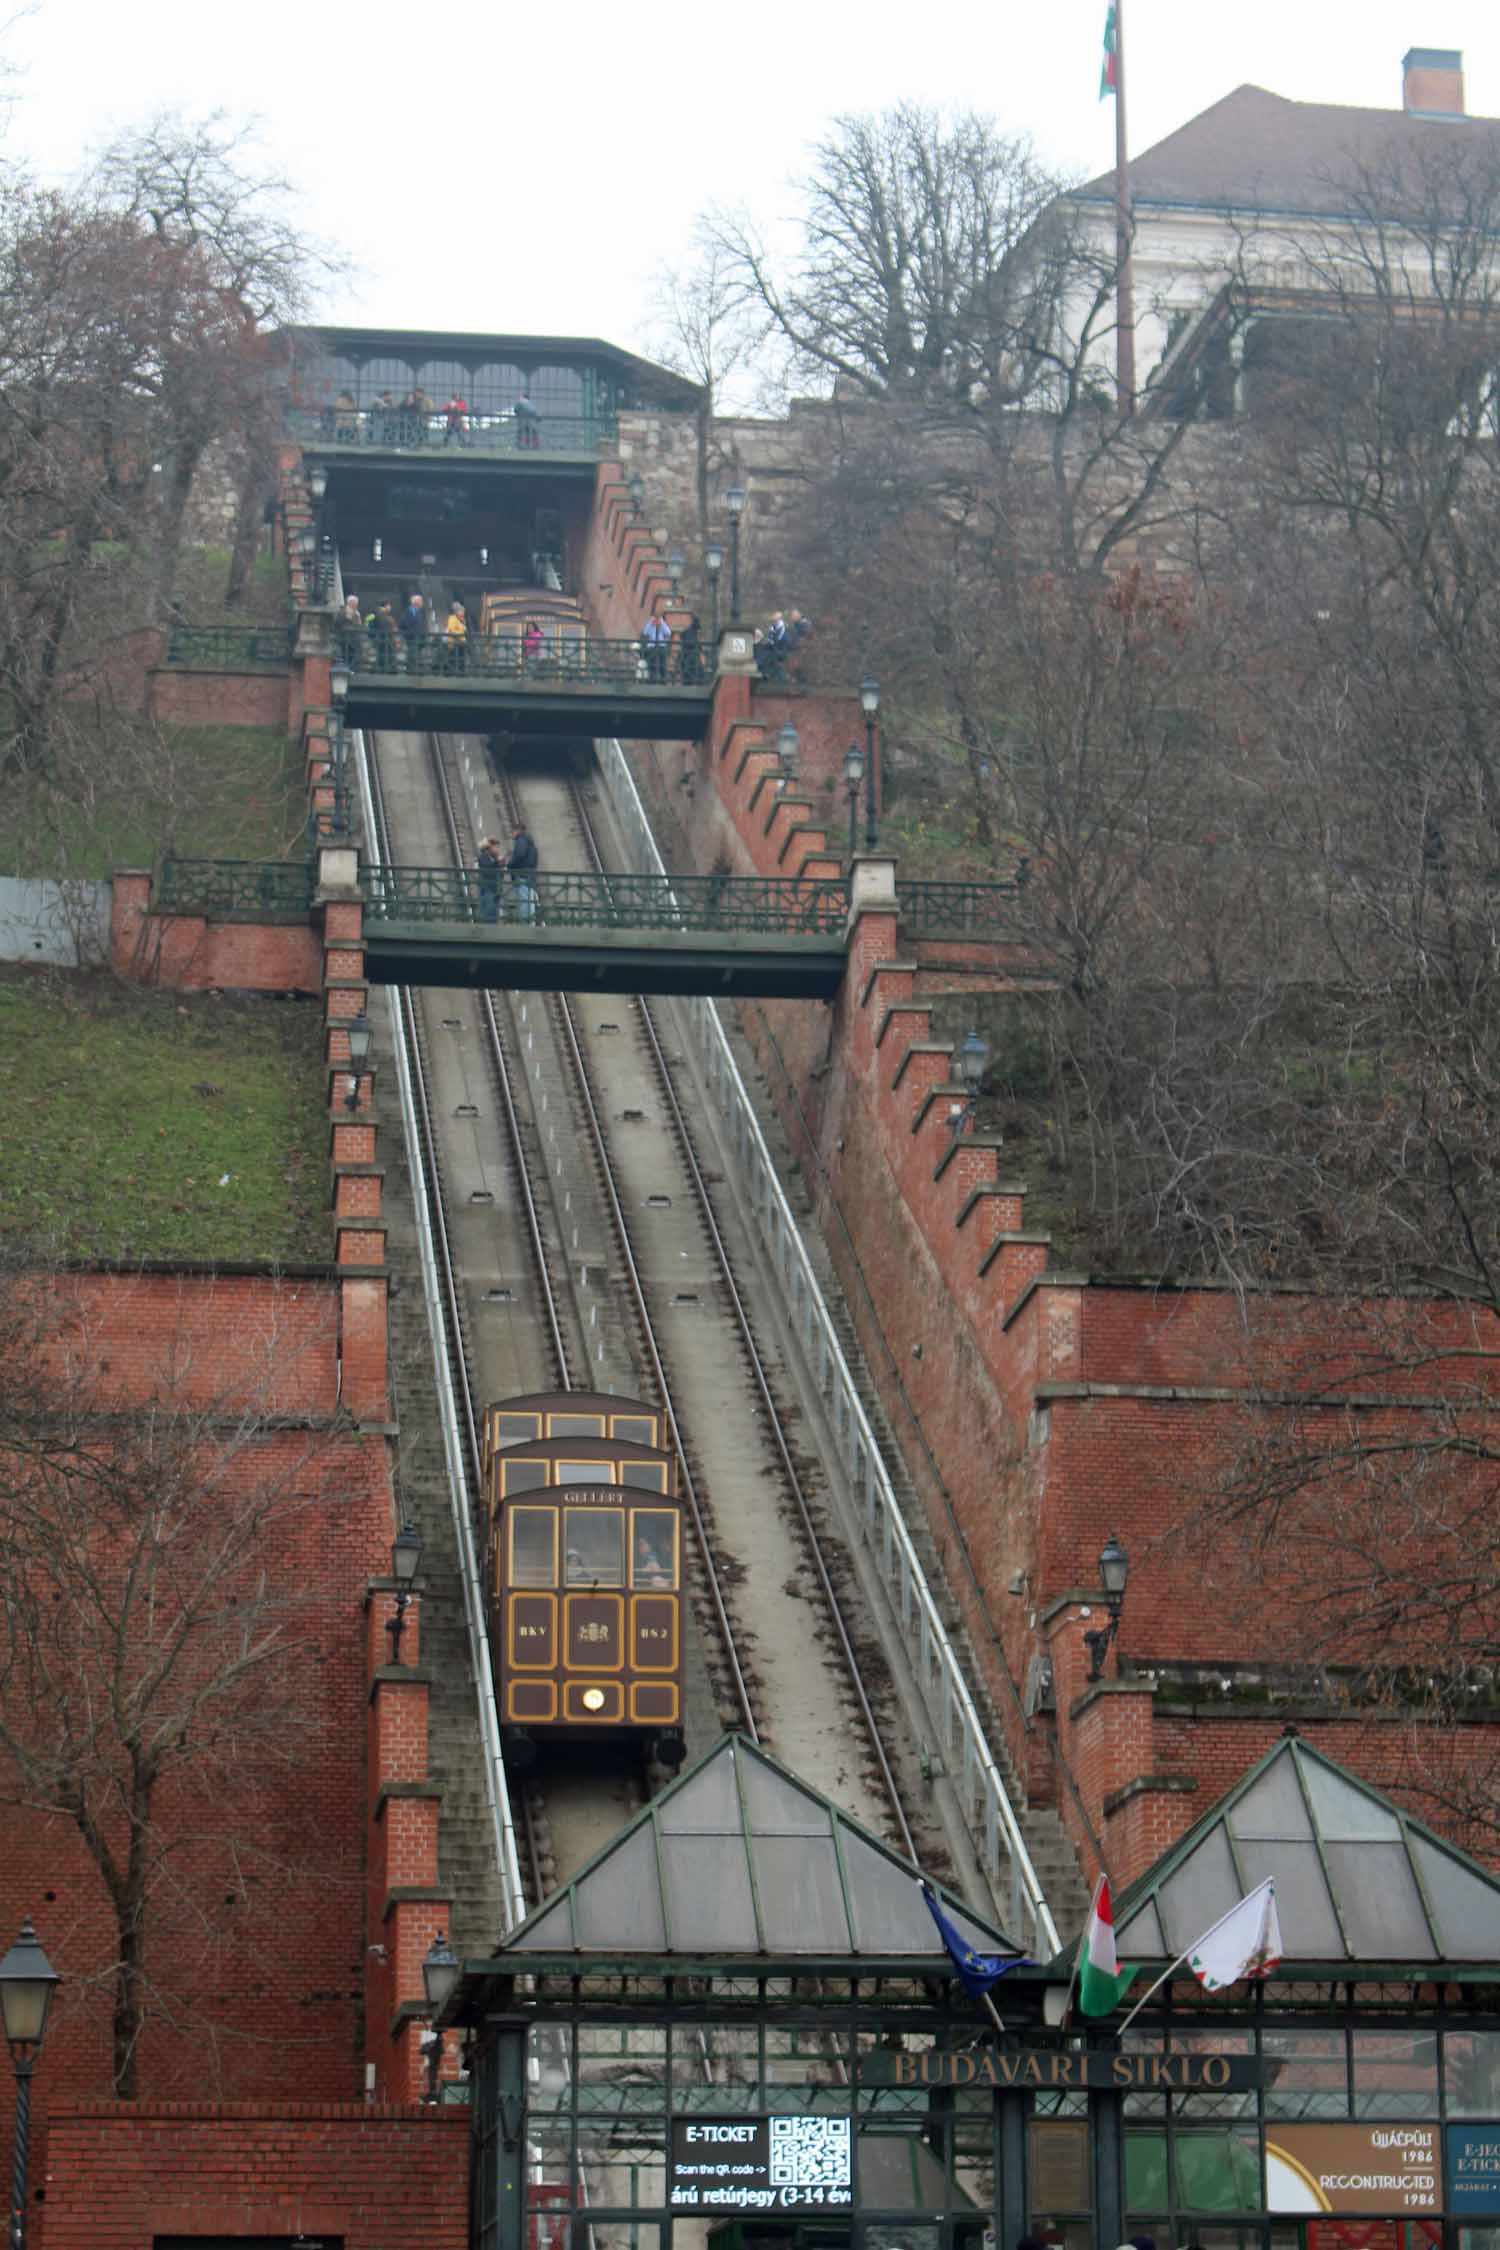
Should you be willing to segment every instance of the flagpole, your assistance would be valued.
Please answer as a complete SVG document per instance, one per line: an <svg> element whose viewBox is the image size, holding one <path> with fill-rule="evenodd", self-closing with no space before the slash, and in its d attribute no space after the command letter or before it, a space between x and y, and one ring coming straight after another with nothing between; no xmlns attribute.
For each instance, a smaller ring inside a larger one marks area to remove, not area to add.
<svg viewBox="0 0 1500 2250"><path fill-rule="evenodd" d="M1272 1887L1269 1877L1238 1901L1170 1963L1117 2027L1118 2035L1122 2035L1150 1998L1193 1953L1207 1944L1220 1928L1242 1910L1246 1904L1264 1890Z"/></svg>
<svg viewBox="0 0 1500 2250"><path fill-rule="evenodd" d="M1115 30L1116 205L1117 251L1116 309L1117 400L1122 416L1133 415L1136 395L1135 332L1132 247L1133 223L1127 148L1125 41L1124 22L1125 0L1114 0Z"/></svg>
<svg viewBox="0 0 1500 2250"><path fill-rule="evenodd" d="M1151 1986L1116 2028L1116 2036L1122 2037L1131 2023L1150 1999L1173 1974L1177 1967L1187 1960L1193 1948L1177 1956Z"/></svg>
<svg viewBox="0 0 1500 2250"><path fill-rule="evenodd" d="M1076 1946L1059 2027L1060 2032L1067 2029L1074 1995L1077 1985L1087 1939L1087 1933L1097 1908L1100 1891L1107 1879L1106 1873L1101 1871L1092 1893L1088 1918Z"/></svg>

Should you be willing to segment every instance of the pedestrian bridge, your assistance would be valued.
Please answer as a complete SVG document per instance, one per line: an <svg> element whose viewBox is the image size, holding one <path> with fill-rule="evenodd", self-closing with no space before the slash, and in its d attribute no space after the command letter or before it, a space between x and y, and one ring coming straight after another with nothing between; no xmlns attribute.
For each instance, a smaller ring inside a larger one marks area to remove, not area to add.
<svg viewBox="0 0 1500 2250"><path fill-rule="evenodd" d="M347 714L351 723L376 729L481 733L523 730L532 737L698 740L707 727L713 692L710 651L695 651L685 665L680 645L670 647L653 663L636 640L562 639L528 655L517 633L471 634L456 647L438 632L412 641L364 634L348 654Z"/></svg>

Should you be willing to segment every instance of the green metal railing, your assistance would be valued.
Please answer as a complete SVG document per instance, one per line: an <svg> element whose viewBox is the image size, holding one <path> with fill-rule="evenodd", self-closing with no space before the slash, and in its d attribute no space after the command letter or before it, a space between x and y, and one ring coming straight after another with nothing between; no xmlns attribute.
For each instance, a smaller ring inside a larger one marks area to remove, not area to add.
<svg viewBox="0 0 1500 2250"><path fill-rule="evenodd" d="M1026 886L1026 861L1019 861L1015 878L1007 882L897 881L898 930L912 938L948 939L1016 937L1020 930L1020 905Z"/></svg>
<svg viewBox="0 0 1500 2250"><path fill-rule="evenodd" d="M310 447L415 451L452 457L542 454L595 454L615 437L613 417L556 415L516 416L511 409L468 412L463 429L450 432L445 413L438 407L427 413L370 405L353 408L288 408L285 415L285 433Z"/></svg>
<svg viewBox="0 0 1500 2250"><path fill-rule="evenodd" d="M234 671L258 668L285 668L289 663L296 630L289 626L240 627L236 626L195 627L173 625L168 636L166 663L171 667Z"/></svg>
<svg viewBox="0 0 1500 2250"><path fill-rule="evenodd" d="M269 862L167 858L163 864L152 902L155 912L202 915L214 920L237 918L263 922L294 922L304 920L310 911L317 880L316 859Z"/></svg>
<svg viewBox="0 0 1500 2250"><path fill-rule="evenodd" d="M542 645L528 652L521 632L469 635L456 643L441 631L415 636L390 631L341 634L340 648L356 682L366 675L434 679L476 678L544 688L572 685L648 690L659 685L709 687L717 652L701 642L695 647L676 637L661 651L649 651L638 639L616 640L588 636L544 638Z"/></svg>
<svg viewBox="0 0 1500 2250"><path fill-rule="evenodd" d="M367 923L537 922L555 928L819 935L842 938L848 912L848 885L843 879L689 877L532 871L521 878L484 879L474 870L376 865L361 869Z"/></svg>

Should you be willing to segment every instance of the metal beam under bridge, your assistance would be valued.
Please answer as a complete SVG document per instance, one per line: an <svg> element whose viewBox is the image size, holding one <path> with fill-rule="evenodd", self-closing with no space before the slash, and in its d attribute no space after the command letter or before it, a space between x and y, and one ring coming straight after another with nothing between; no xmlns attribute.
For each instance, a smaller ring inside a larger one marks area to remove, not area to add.
<svg viewBox="0 0 1500 2250"><path fill-rule="evenodd" d="M847 953L842 930L812 933L645 931L430 921L406 924L384 919L366 925L364 970L370 982L430 987L650 995L693 995L731 999L768 998L832 999L841 986Z"/></svg>

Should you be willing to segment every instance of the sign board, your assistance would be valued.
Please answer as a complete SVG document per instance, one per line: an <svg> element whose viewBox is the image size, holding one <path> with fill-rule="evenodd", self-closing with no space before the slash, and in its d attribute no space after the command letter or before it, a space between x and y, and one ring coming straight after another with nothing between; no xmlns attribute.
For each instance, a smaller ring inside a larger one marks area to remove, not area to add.
<svg viewBox="0 0 1500 2250"><path fill-rule="evenodd" d="M877 2048L859 2057L860 2083L923 2087L990 2087L1028 2090L1093 2087L1117 2091L1156 2090L1211 2092L1246 2090L1261 2085L1266 2066L1254 2055L1203 2052L1153 2053L1014 2048L1005 2050L992 2045L950 2050L893 2051Z"/></svg>
<svg viewBox="0 0 1500 2250"><path fill-rule="evenodd" d="M846 2210L853 2209L852 2120L847 2114L673 2118L667 2184L667 2204L674 2213Z"/></svg>
<svg viewBox="0 0 1500 2250"><path fill-rule="evenodd" d="M1443 2208L1439 2129L1436 2123L1266 2125L1266 2207L1271 2213L1377 2213L1393 2216L1411 2212L1437 2213Z"/></svg>
<svg viewBox="0 0 1500 2250"><path fill-rule="evenodd" d="M1500 2215L1500 2125L1449 2125L1444 2133L1447 2210L1456 2216Z"/></svg>

